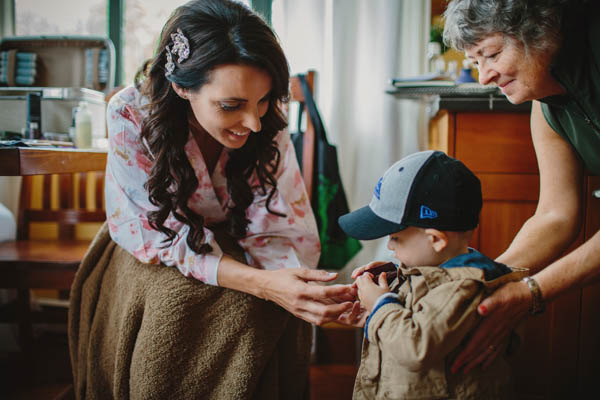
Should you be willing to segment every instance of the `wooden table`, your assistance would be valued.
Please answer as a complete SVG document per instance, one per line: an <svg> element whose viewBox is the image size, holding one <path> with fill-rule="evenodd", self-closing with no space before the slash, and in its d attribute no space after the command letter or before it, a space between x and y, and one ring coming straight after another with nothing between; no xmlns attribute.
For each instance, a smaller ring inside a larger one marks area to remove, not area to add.
<svg viewBox="0 0 600 400"><path fill-rule="evenodd" d="M0 176L17 176L47 174L56 174L95 171L104 170L106 165L107 152L103 149L87 149L53 148L19 147L12 148L0 148Z"/></svg>
<svg viewBox="0 0 600 400"><path fill-rule="evenodd" d="M70 287L80 262L89 247L89 241L44 240L26 240L7 241L0 244L0 287L17 289L17 300L13 307L4 307L0 309L0 322L17 322L19 327L19 340L22 352L28 362L22 365L32 365L35 356L32 323L37 322L66 322L66 309L43 312L32 311L30 307L30 288L66 289ZM48 148L36 147L0 147L0 176L18 176L79 173L106 170L107 151L99 149ZM25 220L20 211L18 220L20 224ZM104 211L89 211L89 213L100 213L104 219Z"/></svg>

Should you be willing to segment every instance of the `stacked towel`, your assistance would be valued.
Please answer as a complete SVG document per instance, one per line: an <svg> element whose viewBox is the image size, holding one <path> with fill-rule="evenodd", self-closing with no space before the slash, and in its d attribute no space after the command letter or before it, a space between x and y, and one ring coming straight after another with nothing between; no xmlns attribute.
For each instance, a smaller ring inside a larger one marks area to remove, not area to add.
<svg viewBox="0 0 600 400"><path fill-rule="evenodd" d="M89 86L93 86L95 82L102 84L106 84L108 82L109 74L109 55L107 49L90 49L86 49L86 81ZM98 53L97 63L94 62L95 51ZM97 74L97 76L93 75Z"/></svg>
<svg viewBox="0 0 600 400"><path fill-rule="evenodd" d="M37 73L36 65L37 55L36 53L17 52L14 68L14 83L17 85L21 85L30 86L34 84ZM8 51L2 51L0 54L0 84L9 84L10 80L9 71L9 56Z"/></svg>
<svg viewBox="0 0 600 400"><path fill-rule="evenodd" d="M109 67L109 57L107 49L102 49L99 54L98 67L98 78L99 82L104 83L108 83Z"/></svg>

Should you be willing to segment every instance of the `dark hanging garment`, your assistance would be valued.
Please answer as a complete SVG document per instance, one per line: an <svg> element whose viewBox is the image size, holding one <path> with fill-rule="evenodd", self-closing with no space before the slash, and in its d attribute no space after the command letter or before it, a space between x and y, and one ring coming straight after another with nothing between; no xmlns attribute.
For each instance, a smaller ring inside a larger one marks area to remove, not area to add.
<svg viewBox="0 0 600 400"><path fill-rule="evenodd" d="M324 127L306 79L304 75L298 75L307 108L315 131L313 179L311 198L312 207L317 221L321 246L321 255L319 260L318 267L324 269L341 269L362 247L359 241L346 235L337 223L338 217L349 212L348 205L339 171L336 147L328 143ZM303 145L303 138L304 132L300 128L304 103L299 106L298 131L292 134L292 138L299 164L302 169Z"/></svg>

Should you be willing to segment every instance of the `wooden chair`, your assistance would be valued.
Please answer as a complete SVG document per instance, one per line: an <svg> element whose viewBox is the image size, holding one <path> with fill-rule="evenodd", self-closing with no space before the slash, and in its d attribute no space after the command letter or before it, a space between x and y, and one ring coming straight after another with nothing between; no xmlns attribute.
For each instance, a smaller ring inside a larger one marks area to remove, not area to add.
<svg viewBox="0 0 600 400"><path fill-rule="evenodd" d="M105 219L103 200L104 171L86 173L28 176L23 177L17 221L17 240L0 243L0 288L16 289L17 295L15 302L0 307L0 322L17 323L20 353L10 356L11 371L7 376L8 389L15 398L37 398L74 399L71 369L65 335L53 336L44 335L34 339L33 324L67 324L68 293L76 271L95 233ZM32 307L32 291L38 297L43 294L39 289L55 294L53 301L63 305L58 307Z"/></svg>
<svg viewBox="0 0 600 400"><path fill-rule="evenodd" d="M22 352L27 353L31 351L33 336L32 324L37 323L65 323L67 319L67 307L49 312L39 312L31 309L31 289L51 289L55 291L68 291L70 287L77 269L89 245L94 234L105 219L103 196L104 171L88 173L29 176L23 177L17 221L17 240L0 243L0 288L17 289L17 298L14 304L2 308L0 315L0 322L17 322L19 330L19 342ZM85 239L80 239L86 227L88 232ZM91 227L83 223L95 223Z"/></svg>
<svg viewBox="0 0 600 400"><path fill-rule="evenodd" d="M306 129L304 133L302 151L302 159L301 166L303 177L307 191L310 200L312 200L312 196L314 168L313 169L314 161L315 135L314 127L309 117L309 111L305 104L303 114L306 118ZM304 97L298 76L292 76L290 79L290 100L304 104ZM315 70L309 70L306 74L306 80L311 91L311 93L314 93Z"/></svg>

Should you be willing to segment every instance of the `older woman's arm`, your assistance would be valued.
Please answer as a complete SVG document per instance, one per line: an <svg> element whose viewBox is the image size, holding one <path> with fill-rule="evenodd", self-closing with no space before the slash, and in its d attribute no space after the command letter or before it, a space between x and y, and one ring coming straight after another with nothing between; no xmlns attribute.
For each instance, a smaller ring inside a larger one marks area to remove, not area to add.
<svg viewBox="0 0 600 400"><path fill-rule="evenodd" d="M540 197L535 214L525 223L509 247L497 260L511 266L530 268L533 273L549 266L534 276L540 287L545 302L579 285L594 271L596 275L600 274L597 258L587 258L591 252L598 251L598 238L594 237L587 243L567 256L553 263L576 237L581 225L582 166L571 146L550 127L543 116L539 102L535 101L532 106L531 123L532 136L540 170ZM454 372L463 367L466 373L473 367L483 362L485 366L495 358L496 354L490 349L490 344L496 346L520 320L524 318L532 303L532 295L527 285L523 282L515 282L504 286L482 302L478 309L479 313L486 317L475 331L467 346L457 357L452 368Z"/></svg>
<svg viewBox="0 0 600 400"><path fill-rule="evenodd" d="M531 131L540 173L540 192L538 205L534 215L526 222L518 233L509 247L497 260L511 266L529 268L535 271L543 268L558 257L576 237L580 229L581 221L582 165L571 146L549 126L544 117L539 102L534 101L532 106L531 119Z"/></svg>

